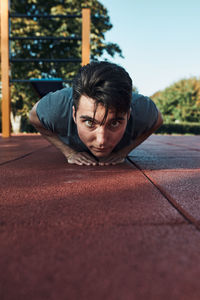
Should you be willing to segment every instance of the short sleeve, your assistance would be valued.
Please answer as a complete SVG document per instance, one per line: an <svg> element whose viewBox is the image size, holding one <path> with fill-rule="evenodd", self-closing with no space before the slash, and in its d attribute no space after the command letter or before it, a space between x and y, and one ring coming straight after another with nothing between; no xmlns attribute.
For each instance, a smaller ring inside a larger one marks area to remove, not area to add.
<svg viewBox="0 0 200 300"><path fill-rule="evenodd" d="M146 97L142 95L137 95L136 99L132 103L132 111L135 125L134 128L134 137L136 137L146 132L152 128L155 124L158 118L158 111L156 106L154 102L148 97Z"/></svg>
<svg viewBox="0 0 200 300"><path fill-rule="evenodd" d="M57 92L52 92L43 97L39 102L36 109L37 115L40 121L46 129L56 133L62 134L66 134L67 130L68 118L71 117L72 111L72 90L69 88L64 88L64 89L56 91Z"/></svg>

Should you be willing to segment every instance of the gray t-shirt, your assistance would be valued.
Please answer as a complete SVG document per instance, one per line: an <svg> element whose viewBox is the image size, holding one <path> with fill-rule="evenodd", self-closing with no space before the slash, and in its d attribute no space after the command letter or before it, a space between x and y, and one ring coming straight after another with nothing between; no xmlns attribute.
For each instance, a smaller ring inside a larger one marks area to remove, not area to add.
<svg viewBox="0 0 200 300"><path fill-rule="evenodd" d="M66 144L72 147L78 151L89 151L87 147L83 143L80 139L77 132L77 128L72 116L72 108L73 104L72 93L72 88L64 88L64 89L49 93L40 100L37 106L36 112L39 119L45 128L57 134L62 141ZM139 94L133 92L132 97L131 110L131 114L124 134L121 140L115 148L114 151L119 150L128 145L141 134L144 133L154 126L157 120L158 116L158 111L153 101L149 98Z"/></svg>

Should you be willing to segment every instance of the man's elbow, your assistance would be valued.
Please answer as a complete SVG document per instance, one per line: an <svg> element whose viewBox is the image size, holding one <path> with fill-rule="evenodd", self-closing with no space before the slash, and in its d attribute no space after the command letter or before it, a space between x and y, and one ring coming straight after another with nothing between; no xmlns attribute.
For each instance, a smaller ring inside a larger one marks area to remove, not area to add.
<svg viewBox="0 0 200 300"><path fill-rule="evenodd" d="M39 120L36 112L37 104L38 103L36 103L29 113L29 121L31 124L35 126L40 125L40 121Z"/></svg>
<svg viewBox="0 0 200 300"><path fill-rule="evenodd" d="M157 121L155 125L155 130L156 130L161 127L161 126L163 123L163 119L162 115L160 111L158 111L158 117Z"/></svg>
<svg viewBox="0 0 200 300"><path fill-rule="evenodd" d="M160 111L158 111L158 117L156 122L152 128L150 130L150 134L152 134L160 128L163 123L162 113L161 115Z"/></svg>
<svg viewBox="0 0 200 300"><path fill-rule="evenodd" d="M29 122L32 124L34 120L32 109L29 113L28 118Z"/></svg>
<svg viewBox="0 0 200 300"><path fill-rule="evenodd" d="M33 109L29 112L29 118L28 116L29 121L32 125L36 125L37 123L36 113L35 113Z"/></svg>

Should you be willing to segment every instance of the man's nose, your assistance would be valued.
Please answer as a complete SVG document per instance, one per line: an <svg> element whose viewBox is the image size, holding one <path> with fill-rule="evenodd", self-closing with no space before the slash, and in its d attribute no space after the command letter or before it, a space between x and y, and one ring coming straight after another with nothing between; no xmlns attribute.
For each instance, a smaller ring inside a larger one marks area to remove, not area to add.
<svg viewBox="0 0 200 300"><path fill-rule="evenodd" d="M96 134L96 138L97 146L100 147L105 147L106 144L108 139L106 130L105 129L103 126L100 126L97 131Z"/></svg>

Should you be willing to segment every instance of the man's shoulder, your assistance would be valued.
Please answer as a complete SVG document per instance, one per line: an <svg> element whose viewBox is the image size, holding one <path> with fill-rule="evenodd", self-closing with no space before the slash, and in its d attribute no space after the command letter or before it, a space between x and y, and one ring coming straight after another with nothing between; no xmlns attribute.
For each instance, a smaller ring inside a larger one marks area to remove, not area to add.
<svg viewBox="0 0 200 300"><path fill-rule="evenodd" d="M59 113L66 111L65 112L72 107L73 103L72 94L72 88L67 87L62 89L61 89L54 92L51 92L45 96L40 100L40 105L42 105L43 103L44 106L49 108L49 110L53 110L55 115L56 112Z"/></svg>
<svg viewBox="0 0 200 300"><path fill-rule="evenodd" d="M72 107L73 103L72 96L72 89L70 88L63 88L65 89L58 90L54 92L52 92L43 97L39 102L37 108L37 114L39 119L46 129L62 134L66 134L68 129L68 123L70 124L72 117Z"/></svg>
<svg viewBox="0 0 200 300"><path fill-rule="evenodd" d="M155 106L155 105L150 97L142 95L143 94L133 93L132 94L131 108L136 111L136 112L141 111L148 109L149 106Z"/></svg>
<svg viewBox="0 0 200 300"><path fill-rule="evenodd" d="M63 89L52 92L49 93L42 98L40 100L37 107L37 111L38 115L45 113L49 115L54 115L66 114L68 110L71 110L73 100L72 99L72 89L70 88L63 88Z"/></svg>
<svg viewBox="0 0 200 300"><path fill-rule="evenodd" d="M141 100L141 101L144 100L144 101L150 98L148 97L143 95L135 92L133 92L132 95L132 103L135 103Z"/></svg>
<svg viewBox="0 0 200 300"><path fill-rule="evenodd" d="M72 97L72 88L70 87L65 87L65 88L58 90L54 92L51 92L49 95L54 98L59 98L61 97L65 99L66 100L70 99L71 101Z"/></svg>

